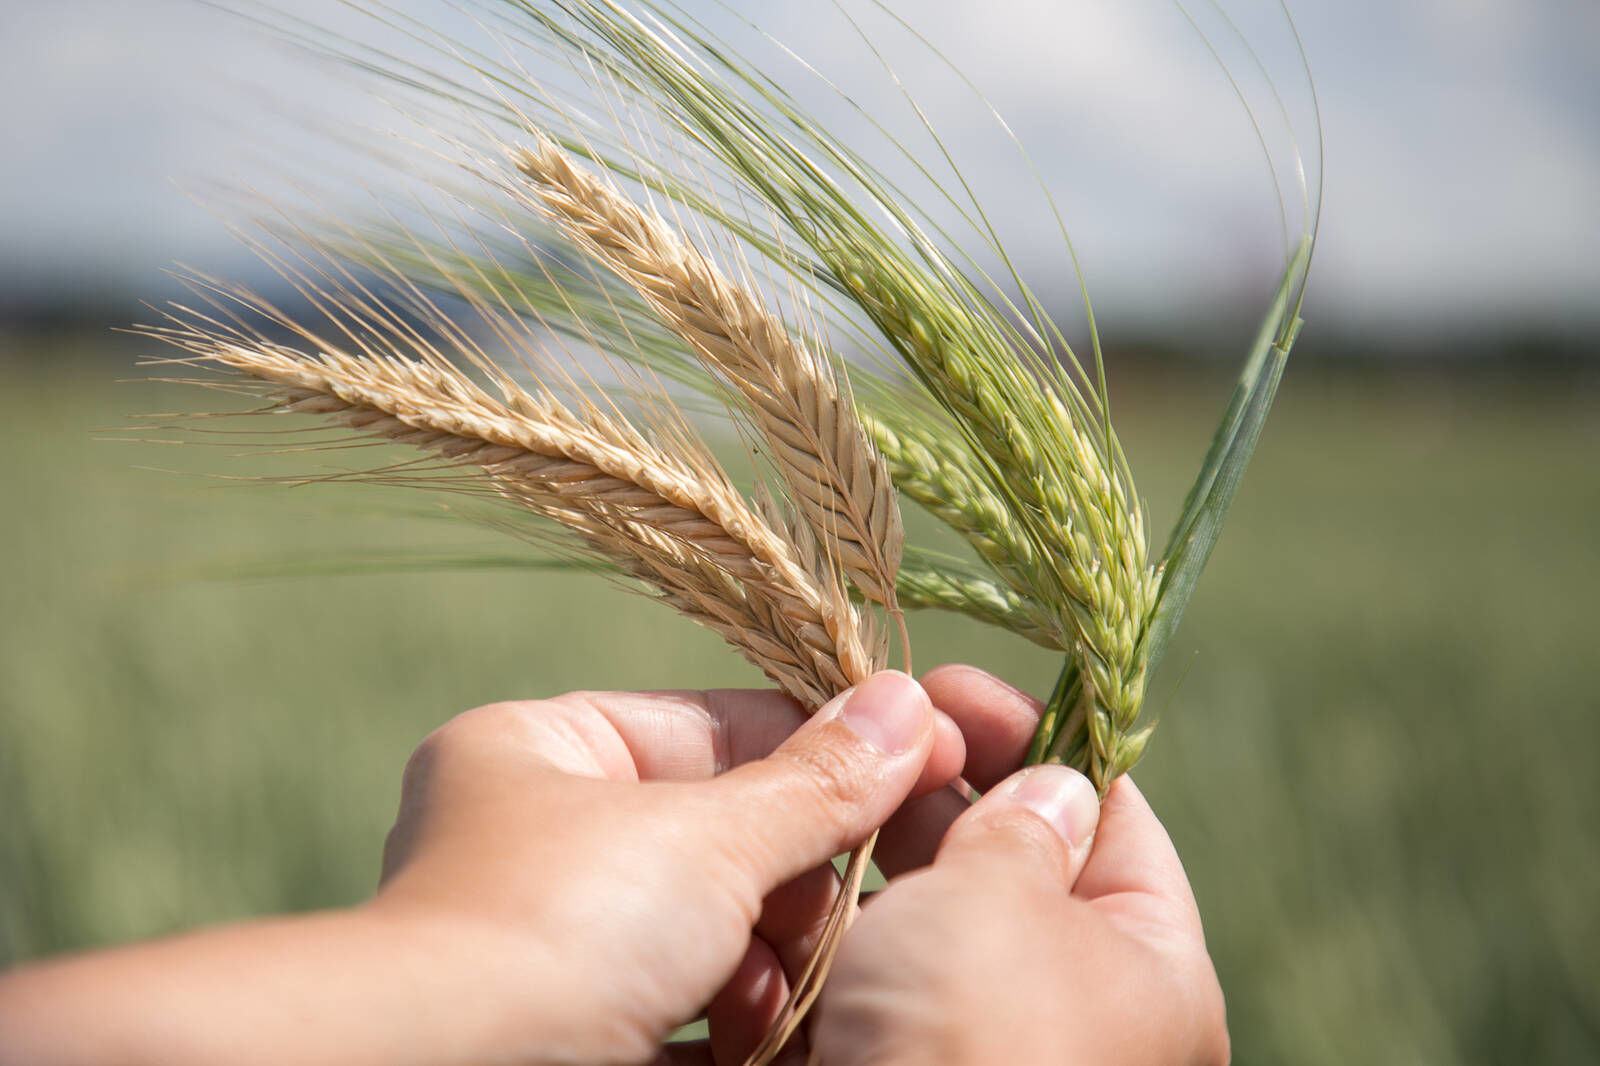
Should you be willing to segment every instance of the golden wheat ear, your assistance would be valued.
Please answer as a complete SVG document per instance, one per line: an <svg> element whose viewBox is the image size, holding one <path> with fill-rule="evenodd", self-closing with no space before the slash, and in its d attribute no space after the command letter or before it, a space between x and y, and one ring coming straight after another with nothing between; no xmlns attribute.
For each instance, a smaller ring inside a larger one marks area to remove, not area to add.
<svg viewBox="0 0 1600 1066"><path fill-rule="evenodd" d="M684 443L672 453L654 444L626 420L591 409L578 414L554 398L501 380L497 398L463 372L441 361L404 358L397 351L353 355L322 340L313 352L255 339L191 319L145 332L190 353L186 363L249 378L263 385L269 411L318 415L370 437L418 447L474 475L463 487L510 501L569 530L577 546L623 567L670 604L719 633L782 689L812 707L882 666L882 652L869 650L870 631L859 612L844 602L837 576L743 499L714 459Z"/></svg>
<svg viewBox="0 0 1600 1066"><path fill-rule="evenodd" d="M849 579L866 598L892 606L905 537L894 486L884 459L863 429L847 390L818 346L803 344L751 289L737 282L656 212L645 209L575 161L551 139L534 132L534 147L510 150L512 161L529 183L523 202L551 220L572 242L631 287L727 389L760 432L793 504L837 558Z"/></svg>

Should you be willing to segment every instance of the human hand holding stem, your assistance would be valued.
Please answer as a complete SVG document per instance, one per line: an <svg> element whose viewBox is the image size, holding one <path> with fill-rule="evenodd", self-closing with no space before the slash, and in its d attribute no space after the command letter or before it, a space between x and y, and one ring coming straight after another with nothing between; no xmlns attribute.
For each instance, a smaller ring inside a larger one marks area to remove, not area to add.
<svg viewBox="0 0 1600 1066"><path fill-rule="evenodd" d="M776 463L792 494L804 503L787 512L762 496L747 503L710 457L680 437L676 455L621 417L592 404L566 406L548 388L519 386L461 336L456 338L499 395L475 383L432 343L393 334L384 357L350 355L303 329L315 351L290 350L264 339L178 324L165 334L200 361L248 374L275 390L269 408L331 416L367 435L413 443L474 474L474 490L509 499L570 529L589 549L655 588L664 600L719 632L808 707L868 676L886 653L880 632L850 603L845 582L897 618L898 527L887 470L849 417L848 395L804 349L780 342L780 328L754 322L754 307L729 294L727 281L656 222L584 184L575 172L550 169L588 205L607 208L583 225L611 242L616 233L653 248L661 272L636 279L682 321L687 340L749 394L771 442L801 442ZM1134 732L1155 623L1177 615L1147 612L1140 595L1121 600L1095 559L1115 556L1126 562L1132 587L1148 590L1171 574L1198 576L1198 567L1145 571L1140 536L1120 548L1109 542L1063 563L1040 550L1033 557L1072 590L1054 627L1060 637L1073 625L1065 686L1058 686L1036 735L1055 737L1042 760L1077 763L1102 793L1139 755L1149 728ZM813 999L853 907L855 881L837 893L831 869L822 869L828 907L801 960L786 967L774 952L754 981L777 1002L742 1012L763 1018L750 1063L776 1062ZM592 1024L634 1050L716 989L699 978L662 983L680 995L654 1014L607 1013ZM856 837L831 837L838 850L854 848L851 871L859 872L874 837L870 820ZM800 837L789 859L794 875L829 858ZM1106 522L1067 507L1063 536L1079 521L1103 534ZM1103 495L1115 481L1074 473L1090 495ZM846 455L857 454L851 462L807 464L804 454ZM1241 425L1258 428L1265 408L1251 400ZM1202 565L1205 538L1196 534L1182 548ZM566 1010L544 1019L560 1035L574 1017ZM490 1038L502 1039L500 1016L479 1017ZM1273 341L1269 366L1281 371L1285 348ZM665 955L690 958L698 939ZM695 869L676 851L670 856L680 871ZM761 380L781 367L795 380ZM475 1011L496 1000L486 994L472 999ZM746 900L746 926L760 906ZM563 1053L548 1061L587 1061ZM758 346L767 355L741 363ZM619 1035L616 1018L634 1018Z"/></svg>
<svg viewBox="0 0 1600 1066"><path fill-rule="evenodd" d="M1080 1026L1119 1032L1117 1011L1047 983L1147 980L1183 993L1139 1008L1172 1040L1148 1047L1226 1048L1220 1010L1194 907L1166 838L1130 787L1112 793L1097 858L1083 865L1097 812L1091 787L1072 771L1050 768L1002 783L1023 752L1040 705L977 670L947 667L918 685L902 674L880 673L807 721L793 701L772 692L592 693L483 707L454 719L420 746L408 769L378 895L357 908L230 927L19 970L0 979L0 1063L36 1066L82 1062L245 1063L667 1063L740 1062L764 1036L833 904L839 881L827 861L885 821L880 863L895 880L849 936L819 1019L784 1048L780 1062L812 1053L826 1063L928 1061L926 1040L957 1040L981 1063L1006 1039L1044 1055L1062 1027L1060 1014L1033 1011L1036 1027L994 1026L989 999L1011 995L1086 1011ZM711 1024L708 1043L663 1045L673 1028L703 1011ZM946 787L965 762L965 773L992 793L975 807ZM946 1019L939 1032L910 1024L930 1009ZM977 900L1005 896L1007 908L973 908Z"/></svg>
<svg viewBox="0 0 1600 1066"><path fill-rule="evenodd" d="M605 103L644 104L680 141L660 160L579 119L516 72L470 66L495 88L486 98L446 77L428 90L510 125L511 138L460 160L487 191L460 202L511 243L509 262L478 235L459 243L446 225L439 246L408 231L364 233L341 225L330 245L287 225L310 249L262 256L329 321L316 330L245 291L194 279L207 310L178 309L150 333L185 350L173 362L255 379L273 411L323 415L363 435L418 446L439 460L371 470L372 479L458 489L526 512L496 524L541 541L563 526L562 549L605 564L723 637L801 703L814 708L886 663L885 622L904 632L903 607L958 609L1067 654L1027 759L1083 769L1103 797L1142 754L1152 727L1140 719L1147 680L1182 614L1254 445L1295 333L1311 236L1292 257L1266 326L1160 561L1149 557L1143 508L1111 423L1105 368L1086 295L1094 368L1085 369L974 210L1017 291L1016 304L975 259L945 250L947 233L757 71L664 11L643 18L612 0L569 5L516 5L530 33L583 58ZM636 390L637 425L579 371L543 358L550 336L574 338L650 381L690 381L723 402L772 469L746 500L664 391ZM903 551L897 494L916 500L970 541L989 574ZM848 890L753 1064L769 1062L808 1006L850 911ZM862 350L887 354L916 387L844 365L811 315L844 305ZM472 312L462 324L433 301L439 290ZM801 322L788 324L773 308L786 285ZM851 857L858 872L875 838L869 835ZM479 346L490 334L508 350L497 355Z"/></svg>

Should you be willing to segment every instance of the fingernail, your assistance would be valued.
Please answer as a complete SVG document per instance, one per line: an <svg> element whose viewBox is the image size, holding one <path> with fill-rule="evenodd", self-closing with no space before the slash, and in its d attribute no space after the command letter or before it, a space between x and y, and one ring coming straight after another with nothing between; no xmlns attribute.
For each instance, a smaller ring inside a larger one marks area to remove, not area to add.
<svg viewBox="0 0 1600 1066"><path fill-rule="evenodd" d="M841 709L838 720L871 745L887 755L903 754L915 745L931 712L930 701L921 686L906 674L895 671L886 671L873 675L850 693Z"/></svg>
<svg viewBox="0 0 1600 1066"><path fill-rule="evenodd" d="M1060 765L1047 765L1037 767L1018 777L1008 787L1008 799L1025 807L1046 820L1069 846L1075 849L1087 846L1093 836L1098 823L1099 801L1094 787L1087 777L1075 770Z"/></svg>

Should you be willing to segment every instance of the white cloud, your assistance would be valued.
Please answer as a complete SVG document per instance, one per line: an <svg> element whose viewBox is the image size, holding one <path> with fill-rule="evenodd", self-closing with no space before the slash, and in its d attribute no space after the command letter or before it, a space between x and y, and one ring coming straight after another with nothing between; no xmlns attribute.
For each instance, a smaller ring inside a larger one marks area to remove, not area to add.
<svg viewBox="0 0 1600 1066"><path fill-rule="evenodd" d="M1600 86L1591 57L1600 52L1600 5L1564 0L1301 0L1292 4L1315 69L1328 130L1329 200L1317 284L1325 302L1402 322L1418 315L1589 309L1600 273L1600 134L1591 117ZM373 120L374 102L315 73L209 9L183 0L79 0L74 3L8 5L0 17L0 136L8 146L0 172L0 257L41 277L102 272L138 288L168 261L226 256L221 231L172 184L233 175L256 154L290 167L317 164L324 150L273 115L271 101L336 122ZM903 8L989 95L1039 162L1066 209L1098 290L1113 302L1156 300L1176 307L1218 298L1270 273L1275 237L1272 186L1251 128L1213 61L1166 0L930 0ZM907 40L886 34L891 58L957 150L1010 242L1042 269L1061 262L1027 172L974 100ZM755 14L913 140L914 116L822 5L794 2ZM1295 77L1297 60L1272 0L1236 0L1228 5L1261 49L1307 136L1307 96ZM1248 58L1232 48L1224 56L1265 119L1274 109ZM293 0L300 12L359 25L332 4ZM881 35L886 23L857 3L864 25ZM1269 123L1268 141L1281 156L1288 135Z"/></svg>

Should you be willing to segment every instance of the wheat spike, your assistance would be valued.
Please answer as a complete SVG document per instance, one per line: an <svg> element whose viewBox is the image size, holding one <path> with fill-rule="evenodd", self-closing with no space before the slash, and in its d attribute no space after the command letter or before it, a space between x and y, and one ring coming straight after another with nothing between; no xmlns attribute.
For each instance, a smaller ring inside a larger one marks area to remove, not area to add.
<svg viewBox="0 0 1600 1066"><path fill-rule="evenodd" d="M960 613L1019 635L1041 646L1057 650L1067 650L1073 646L1073 637L1061 633L1056 623L1034 603L1025 599L1004 584L989 576L970 570L951 560L922 557L912 552L902 565L897 581L899 603L906 609L936 608Z"/></svg>
<svg viewBox="0 0 1600 1066"><path fill-rule="evenodd" d="M885 411L876 416L862 414L862 422L885 460L898 490L957 531L1019 596L1033 598L1035 586L1027 576L1039 566L1036 548L1003 501L968 464L956 461L950 450L963 442L938 439L936 432Z"/></svg>
<svg viewBox="0 0 1600 1066"><path fill-rule="evenodd" d="M869 440L828 361L794 337L781 319L769 312L756 294L733 280L656 213L647 211L583 168L549 138L536 136L535 148L514 151L513 162L533 186L530 204L541 209L580 247L636 290L663 322L688 344L705 366L745 401L795 504L817 536L826 540L850 580L867 598L891 605L905 536L893 484L882 456Z"/></svg>
<svg viewBox="0 0 1600 1066"><path fill-rule="evenodd" d="M882 663L869 651L861 616L845 602L831 574L804 555L764 516L749 507L708 456L687 456L654 447L627 422L590 411L581 418L549 395L535 395L505 380L498 383L505 400L498 400L453 368L391 356L357 358L325 344L316 356L269 342L243 343L200 327L151 331L194 354L200 363L237 372L281 388L272 405L282 411L329 416L361 433L430 450L454 464L478 468L497 492L575 531L587 544L654 586L669 603L719 632L787 692L811 707L864 678Z"/></svg>
<svg viewBox="0 0 1600 1066"><path fill-rule="evenodd" d="M1147 563L1147 544L1141 508L1111 458L1074 411L967 308L935 291L907 263L840 253L840 277L852 296L893 342L910 367L962 427L983 457L996 499L1009 499L1008 521L1035 543L1026 573L1032 596L1056 614L1063 630L1074 634L1074 655L1083 668L1082 707L1091 744L1086 768L1102 789L1130 763L1124 739L1133 728L1143 702L1147 665L1139 638L1155 600L1156 576Z"/></svg>

